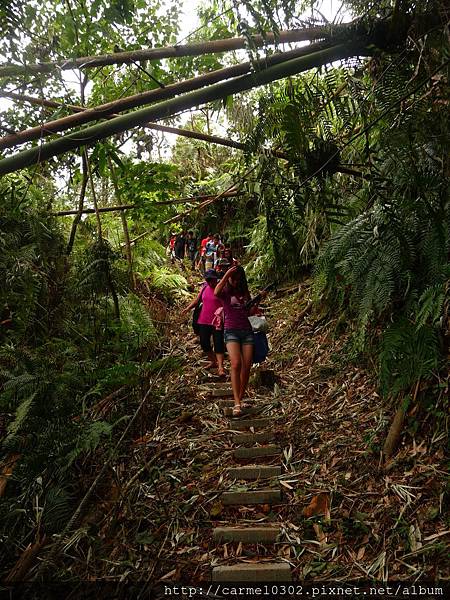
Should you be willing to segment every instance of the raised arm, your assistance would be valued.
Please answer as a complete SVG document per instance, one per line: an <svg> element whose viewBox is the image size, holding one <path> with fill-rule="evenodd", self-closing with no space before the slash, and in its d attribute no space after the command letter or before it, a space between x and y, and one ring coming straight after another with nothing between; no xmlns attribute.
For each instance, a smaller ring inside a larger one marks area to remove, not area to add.
<svg viewBox="0 0 450 600"><path fill-rule="evenodd" d="M216 286L214 292L215 296L220 296L228 280L232 274L236 271L237 267L238 266L234 266L227 270L223 276L219 281Z"/></svg>

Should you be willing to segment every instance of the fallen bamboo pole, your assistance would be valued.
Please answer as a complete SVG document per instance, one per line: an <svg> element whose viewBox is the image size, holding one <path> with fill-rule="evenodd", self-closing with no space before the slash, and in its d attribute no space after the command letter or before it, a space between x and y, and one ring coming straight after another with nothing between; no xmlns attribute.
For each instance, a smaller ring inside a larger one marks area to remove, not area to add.
<svg viewBox="0 0 450 600"><path fill-rule="evenodd" d="M27 65L6 64L0 65L0 77L37 73L90 68L121 64L130 64L146 60L157 60L190 56L199 56L210 54L222 53L246 48L249 42L248 38L237 37L181 45L125 51L101 55L80 57L60 62L50 62ZM276 35L272 32L267 32L264 36L256 35L251 37L251 44L257 47L269 46L279 44L325 39L341 34L358 25L356 20L352 23L347 23L279 31Z"/></svg>
<svg viewBox="0 0 450 600"><path fill-rule="evenodd" d="M50 142L17 153L0 160L0 175L16 171L26 167L36 165L50 158L123 132L144 125L148 122L168 118L181 111L205 104L219 99L255 88L283 78L298 74L309 69L352 56L370 53L359 42L354 44L350 43L342 44L289 60L275 66L221 83L214 84L203 89L188 93L164 102L128 113L112 119L68 134Z"/></svg>
<svg viewBox="0 0 450 600"><path fill-rule="evenodd" d="M213 195L201 195L203 196L183 197L183 198L152 202L151 205L161 206L161 205L184 204L195 202L202 202L216 197ZM87 208L80 211L75 209L65 210L49 213L53 216L66 216L80 214L95 214L95 208ZM99 207L98 212L111 212L122 211L141 208L142 207L134 204L132 205L122 205L107 207ZM235 197L243 194L242 192L234 191L232 190L224 195L227 197Z"/></svg>
<svg viewBox="0 0 450 600"><path fill-rule="evenodd" d="M52 216L66 216L79 214L95 214L96 211L95 208L86 208L80 211L78 210L67 210L59 211L51 213ZM123 205L119 206L105 207L100 207L97 209L99 213L106 212L124 211L124 210L136 208L136 205Z"/></svg>
<svg viewBox="0 0 450 600"><path fill-rule="evenodd" d="M272 55L264 59L260 59L253 64L249 61L239 64L215 70L205 74L173 84L168 85L163 88L154 89L106 103L71 114L13 134L9 134L0 138L0 150L20 145L28 141L39 140L46 136L68 130L75 126L104 119L110 119L116 115L130 109L142 107L153 103L172 99L176 100L181 94L205 91L212 88L220 82L228 83L243 75L251 75L255 68L260 73L267 69L287 62L296 58L308 57L325 49L323 43L319 43ZM10 92L3 92L0 96L7 97ZM139 124L144 127L145 122Z"/></svg>

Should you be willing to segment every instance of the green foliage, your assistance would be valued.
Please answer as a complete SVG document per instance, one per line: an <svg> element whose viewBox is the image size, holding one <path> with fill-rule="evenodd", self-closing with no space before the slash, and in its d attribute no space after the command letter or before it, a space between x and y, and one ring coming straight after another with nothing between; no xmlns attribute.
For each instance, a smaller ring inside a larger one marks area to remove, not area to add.
<svg viewBox="0 0 450 600"><path fill-rule="evenodd" d="M152 358L158 356L158 339L152 319L139 298L128 290L126 262L105 239L93 241L93 231L85 222L79 231L77 248L73 257L66 257L64 239L54 220L34 205L41 202L40 190L19 176L2 179L0 274L3 279L0 295L1 320L0 331L0 409L7 434L2 441L0 461L16 453L20 456L0 504L0 534L4 548L0 562L2 571L15 558L17 548L28 538L30 526L48 534L57 533L65 526L80 498L80 489L75 483L74 470L96 452L103 453L111 442L112 429L122 427L120 412L114 414L115 421L91 419L97 402L119 388L142 387L152 369ZM153 258L149 261L151 273L155 264L161 264L163 248L153 241ZM160 283L168 297L174 294L181 279L176 276L166 284ZM112 318L117 301L121 319ZM36 497L42 512L35 511Z"/></svg>
<svg viewBox="0 0 450 600"><path fill-rule="evenodd" d="M358 323L358 345L363 350L369 333L373 335L376 328L380 334L380 385L384 394L394 394L409 389L417 380L429 377L442 363L441 336L450 269L450 208L448 202L449 181L442 161L449 138L448 123L421 98L410 100L409 112L399 109L384 116L381 131L373 132L372 152L376 159L373 177L365 190L367 208L360 215L337 230L323 249L316 266L316 286L330 303L344 308ZM402 97L408 82L405 72L390 70L390 75L375 89L374 100L375 109L384 112L393 99ZM435 88L434 93L439 98L440 91Z"/></svg>
<svg viewBox="0 0 450 600"><path fill-rule="evenodd" d="M161 294L167 299L173 298L175 295L179 294L182 296L188 295L186 290L187 284L185 277L180 274L174 273L167 267L162 267L158 268L154 267L149 275L148 282L150 290L153 290Z"/></svg>
<svg viewBox="0 0 450 600"><path fill-rule="evenodd" d="M395 395L400 391L408 389L419 379L428 378L439 365L439 348L436 329L429 325L423 325L419 327L405 318L399 318L383 332L379 357L380 363L380 383L381 389L385 395Z"/></svg>

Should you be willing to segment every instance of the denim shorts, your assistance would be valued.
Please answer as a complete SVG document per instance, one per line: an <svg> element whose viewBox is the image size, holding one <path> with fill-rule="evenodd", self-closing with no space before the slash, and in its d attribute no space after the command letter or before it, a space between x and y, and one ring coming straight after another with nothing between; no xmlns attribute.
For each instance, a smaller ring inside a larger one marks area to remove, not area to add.
<svg viewBox="0 0 450 600"><path fill-rule="evenodd" d="M233 342L237 342L243 345L254 345L254 335L252 330L234 329L225 329L224 335L225 343Z"/></svg>

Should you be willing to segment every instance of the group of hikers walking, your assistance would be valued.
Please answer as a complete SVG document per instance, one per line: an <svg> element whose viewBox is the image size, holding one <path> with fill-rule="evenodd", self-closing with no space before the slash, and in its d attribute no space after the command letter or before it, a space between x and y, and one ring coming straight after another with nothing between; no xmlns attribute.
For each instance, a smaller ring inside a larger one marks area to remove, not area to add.
<svg viewBox="0 0 450 600"><path fill-rule="evenodd" d="M168 246L168 254L172 262L178 261L182 265L185 258L189 259L192 269L198 269L204 274L207 270L215 268L222 267L222 272L225 272L227 266L234 264L231 248L222 241L219 235L210 233L198 243L197 239L192 231L183 231L177 234L173 233L170 238Z"/></svg>
<svg viewBox="0 0 450 600"><path fill-rule="evenodd" d="M201 347L210 361L206 368L217 368L218 376L225 377L224 358L226 348L230 362L232 390L234 399L233 416L240 416L245 405L242 401L248 384L251 366L254 359L255 335L249 317L259 312L258 305L261 299L265 297L266 292L260 293L255 299L251 299L244 269L231 257L231 252L224 256L225 247L219 250L218 238L209 235L201 243L205 250L199 258L204 260L204 282L197 296L181 313L185 315L194 309L194 328L199 336Z"/></svg>

